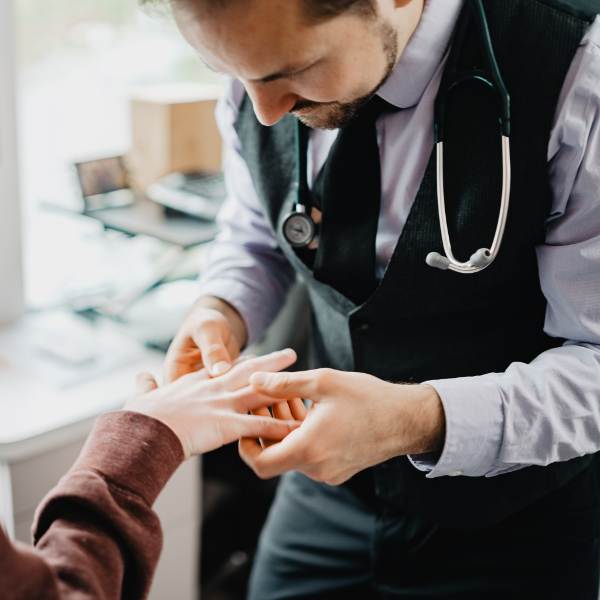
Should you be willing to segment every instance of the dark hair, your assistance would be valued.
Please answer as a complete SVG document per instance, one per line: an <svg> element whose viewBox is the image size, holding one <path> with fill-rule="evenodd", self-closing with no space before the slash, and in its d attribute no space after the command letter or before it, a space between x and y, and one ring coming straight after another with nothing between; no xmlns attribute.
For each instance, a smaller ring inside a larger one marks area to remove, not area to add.
<svg viewBox="0 0 600 600"><path fill-rule="evenodd" d="M309 20L318 22L325 21L340 15L346 12L350 12L367 16L374 16L378 13L375 4L375 0L300 0L304 6L305 11ZM204 4L206 8L217 8L225 6L233 0L139 0L141 6L152 11L172 2L184 1L187 5Z"/></svg>

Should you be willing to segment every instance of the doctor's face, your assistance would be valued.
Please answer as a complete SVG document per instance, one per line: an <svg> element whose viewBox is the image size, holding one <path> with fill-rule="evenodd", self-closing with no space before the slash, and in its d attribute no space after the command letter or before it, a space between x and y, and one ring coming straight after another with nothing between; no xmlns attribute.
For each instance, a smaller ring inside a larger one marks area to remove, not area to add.
<svg viewBox="0 0 600 600"><path fill-rule="evenodd" d="M209 0L172 0L175 19L183 35L209 67L230 75L243 83L252 101L257 118L264 125L273 125L287 113L292 113L310 127L332 129L345 126L387 79L418 23L425 0L375 0L373 13L346 12L327 20L316 21L309 19L302 0L226 0L220 3Z"/></svg>

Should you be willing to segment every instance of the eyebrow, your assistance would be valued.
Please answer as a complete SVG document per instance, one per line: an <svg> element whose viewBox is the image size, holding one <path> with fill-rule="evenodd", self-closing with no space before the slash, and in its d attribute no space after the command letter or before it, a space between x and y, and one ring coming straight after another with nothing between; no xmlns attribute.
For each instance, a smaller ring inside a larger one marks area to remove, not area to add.
<svg viewBox="0 0 600 600"><path fill-rule="evenodd" d="M263 83L268 83L280 79L292 77L300 74L308 70L316 65L321 60L319 59L305 66L299 68L287 69L261 78L250 80L253 81Z"/></svg>
<svg viewBox="0 0 600 600"><path fill-rule="evenodd" d="M313 62L305 66L299 68L285 69L281 71L261 78L251 79L252 82L267 83L281 79L295 76L304 72L315 66L320 60L319 58ZM223 74L222 72L211 65L205 59L199 52L195 50L195 53L207 69L213 72Z"/></svg>

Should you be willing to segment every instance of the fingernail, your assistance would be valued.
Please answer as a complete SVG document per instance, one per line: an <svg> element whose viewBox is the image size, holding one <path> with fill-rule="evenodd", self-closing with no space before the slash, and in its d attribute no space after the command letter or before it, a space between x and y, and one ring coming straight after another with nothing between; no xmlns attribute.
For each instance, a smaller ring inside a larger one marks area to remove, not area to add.
<svg viewBox="0 0 600 600"><path fill-rule="evenodd" d="M218 376L223 374L230 370L230 364L224 361L219 361L221 362L218 362L212 367L211 372L212 376Z"/></svg>
<svg viewBox="0 0 600 600"><path fill-rule="evenodd" d="M258 372L259 373L254 373L250 379L250 383L253 385L264 386L267 384L268 380L268 376L266 373Z"/></svg>
<svg viewBox="0 0 600 600"><path fill-rule="evenodd" d="M288 348L281 351L282 354L287 357L292 358L296 356L296 354L294 350L290 348Z"/></svg>

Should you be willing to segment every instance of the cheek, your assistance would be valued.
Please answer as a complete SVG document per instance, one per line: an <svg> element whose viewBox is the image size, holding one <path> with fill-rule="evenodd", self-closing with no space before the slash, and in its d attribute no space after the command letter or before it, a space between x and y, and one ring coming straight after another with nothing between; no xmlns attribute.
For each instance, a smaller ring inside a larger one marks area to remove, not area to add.
<svg viewBox="0 0 600 600"><path fill-rule="evenodd" d="M346 102L351 101L367 93L373 86L369 88L356 72L349 69L345 72L333 71L325 74L317 78L311 78L311 81L293 83L291 87L294 94L301 98L317 102L327 103L328 102Z"/></svg>
<svg viewBox="0 0 600 600"><path fill-rule="evenodd" d="M348 57L343 60L327 66L303 80L291 82L292 91L300 97L317 102L337 102L346 103L366 95L374 89L380 82L385 72L386 64L384 57L380 52L368 55Z"/></svg>

